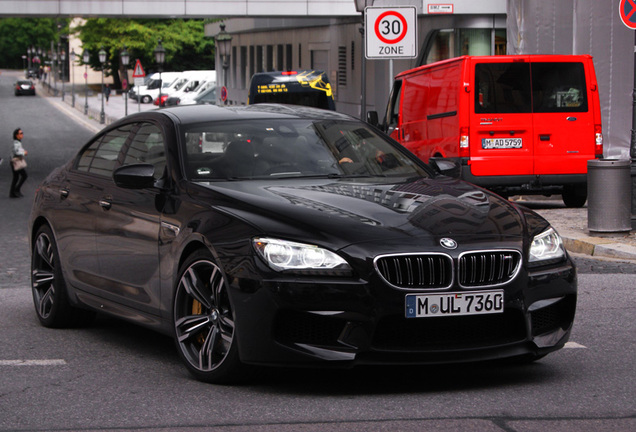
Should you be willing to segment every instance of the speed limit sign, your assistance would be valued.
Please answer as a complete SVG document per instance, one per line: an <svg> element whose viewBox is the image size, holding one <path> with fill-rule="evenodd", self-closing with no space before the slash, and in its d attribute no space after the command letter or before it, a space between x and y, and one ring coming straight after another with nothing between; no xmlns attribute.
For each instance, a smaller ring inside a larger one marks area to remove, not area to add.
<svg viewBox="0 0 636 432"><path fill-rule="evenodd" d="M417 58L417 48L416 7L396 7L392 8L378 7L366 7L365 12L365 38L366 46L365 55L367 59Z"/></svg>

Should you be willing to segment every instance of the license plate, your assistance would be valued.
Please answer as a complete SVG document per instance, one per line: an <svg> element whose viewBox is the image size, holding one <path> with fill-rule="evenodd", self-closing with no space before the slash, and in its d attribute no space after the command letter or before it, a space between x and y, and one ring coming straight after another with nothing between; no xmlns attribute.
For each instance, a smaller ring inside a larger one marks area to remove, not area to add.
<svg viewBox="0 0 636 432"><path fill-rule="evenodd" d="M503 304L504 298L504 294L503 290L491 290L489 291L469 292L446 294L407 294L405 301L407 318L441 317L446 316L459 316L501 313L505 310Z"/></svg>
<svg viewBox="0 0 636 432"><path fill-rule="evenodd" d="M522 148L522 138L482 138L482 149L503 149L518 148Z"/></svg>

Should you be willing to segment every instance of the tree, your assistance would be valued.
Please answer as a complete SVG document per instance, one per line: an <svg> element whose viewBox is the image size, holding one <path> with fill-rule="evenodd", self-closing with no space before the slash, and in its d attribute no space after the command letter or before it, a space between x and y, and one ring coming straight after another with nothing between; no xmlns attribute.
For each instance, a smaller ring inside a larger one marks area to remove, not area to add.
<svg viewBox="0 0 636 432"><path fill-rule="evenodd" d="M57 44L60 40L60 35L63 35L69 21L65 19L41 18L2 18L0 21L0 34L5 35L11 35L11 37L4 37L0 38L0 50L3 54L0 58L0 68L15 69L20 69L26 66L21 56L28 56L27 51L29 47L39 48L45 52L50 50L51 43Z"/></svg>
<svg viewBox="0 0 636 432"><path fill-rule="evenodd" d="M136 59L139 59L148 73L158 68L155 62L154 51L160 38L166 51L166 59L162 69L167 70L214 69L214 39L204 37L204 20L164 19L134 19L90 18L72 30L81 41L83 48L90 51L90 66L99 71L102 66L99 61L98 52L102 47L107 53L107 59L104 66L105 76L113 76L115 88L121 88L121 79L124 74L124 69L120 62L120 54L125 46L130 55L129 69L133 69Z"/></svg>

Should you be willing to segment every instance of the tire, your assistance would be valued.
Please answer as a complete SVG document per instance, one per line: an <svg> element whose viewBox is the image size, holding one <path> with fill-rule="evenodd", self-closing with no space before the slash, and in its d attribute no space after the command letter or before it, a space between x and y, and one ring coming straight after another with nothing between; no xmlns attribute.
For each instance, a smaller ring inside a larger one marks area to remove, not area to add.
<svg viewBox="0 0 636 432"><path fill-rule="evenodd" d="M62 271L56 242L49 226L43 225L37 232L31 259L32 291L36 315L43 326L53 328L76 327L89 324L95 317L95 312L77 308L71 305Z"/></svg>
<svg viewBox="0 0 636 432"><path fill-rule="evenodd" d="M189 256L180 269L173 304L173 324L177 349L189 372L198 380L218 384L226 384L236 382L245 377L245 367L240 362L237 345L234 313L228 297L228 285L220 269L207 250L200 250Z"/></svg>
<svg viewBox="0 0 636 432"><path fill-rule="evenodd" d="M562 198L565 205L569 208L581 208L585 203L587 199L587 190L586 186L564 186L562 194Z"/></svg>
<svg viewBox="0 0 636 432"><path fill-rule="evenodd" d="M147 95L145 95L141 97L141 102L145 104L151 103L152 102L152 98L149 96Z"/></svg>

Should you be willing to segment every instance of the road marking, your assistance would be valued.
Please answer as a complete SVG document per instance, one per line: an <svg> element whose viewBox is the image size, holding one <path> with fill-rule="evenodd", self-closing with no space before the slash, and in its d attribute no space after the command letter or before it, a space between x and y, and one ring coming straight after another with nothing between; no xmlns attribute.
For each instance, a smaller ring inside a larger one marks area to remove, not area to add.
<svg viewBox="0 0 636 432"><path fill-rule="evenodd" d="M0 360L0 366L59 366L67 364L65 360L61 359L44 359L42 360Z"/></svg>
<svg viewBox="0 0 636 432"><path fill-rule="evenodd" d="M564 348L581 349L579 348L587 349L587 347L583 345L579 344L575 342L567 342L564 347Z"/></svg>

